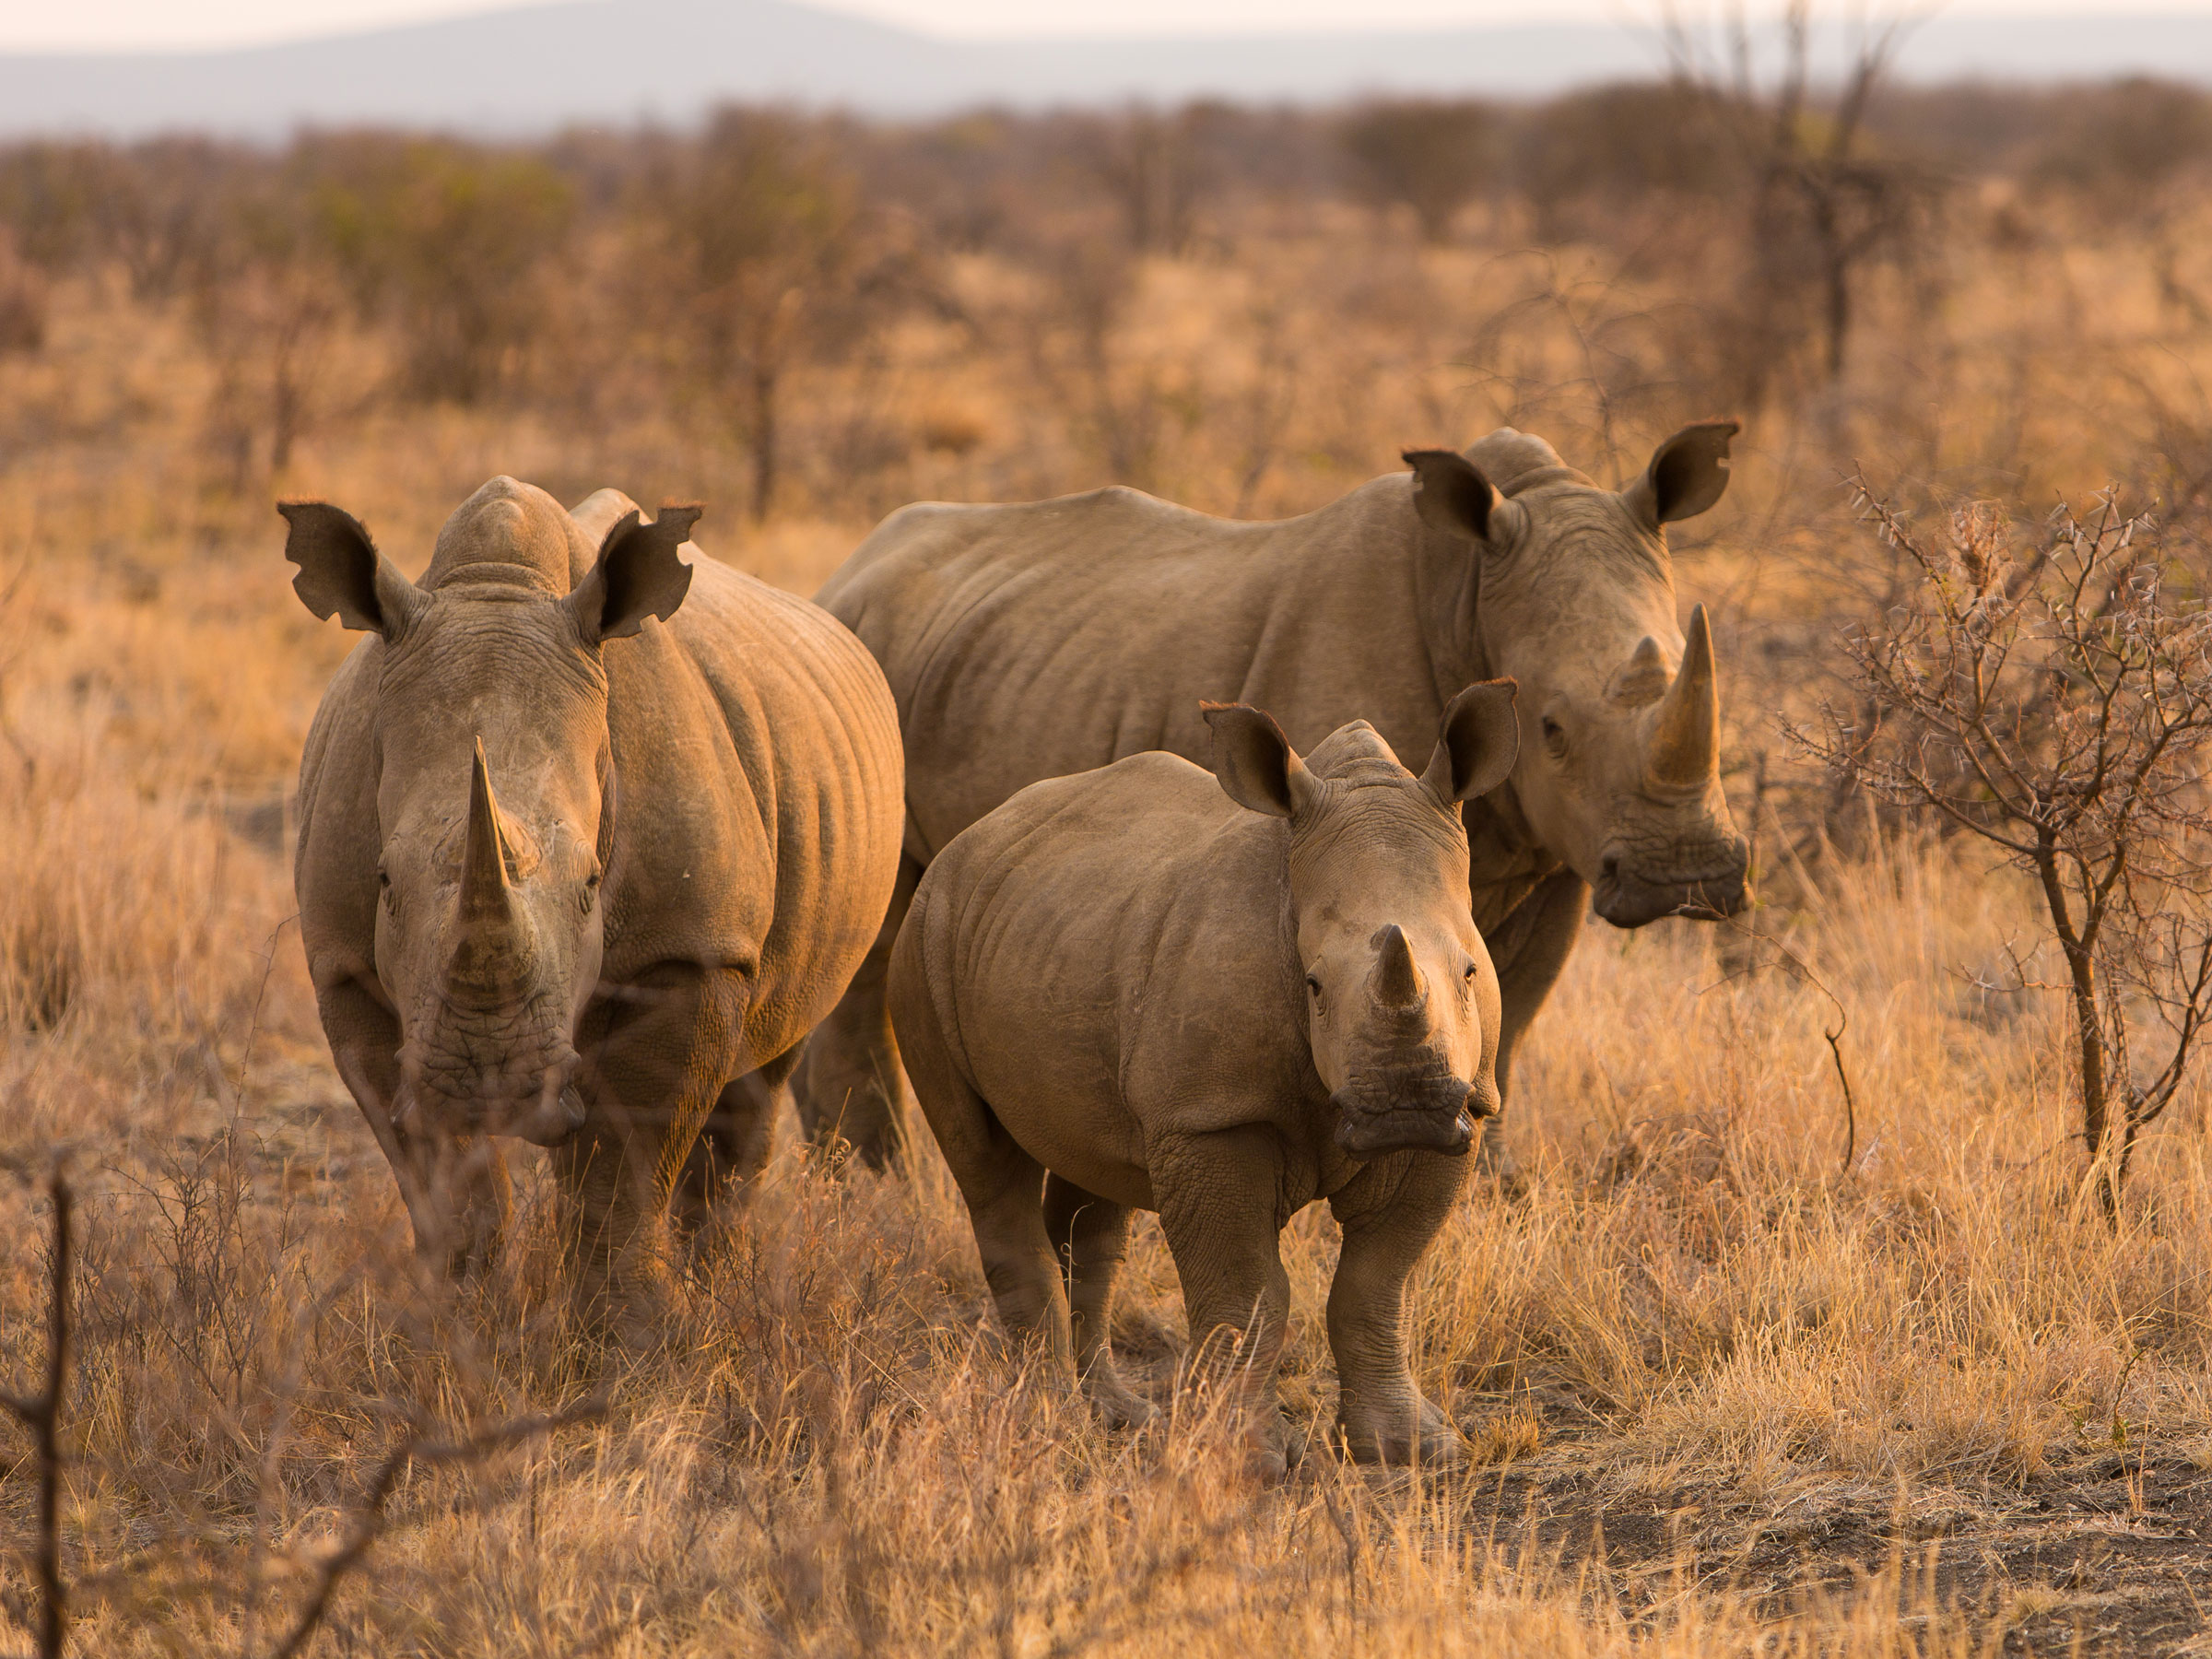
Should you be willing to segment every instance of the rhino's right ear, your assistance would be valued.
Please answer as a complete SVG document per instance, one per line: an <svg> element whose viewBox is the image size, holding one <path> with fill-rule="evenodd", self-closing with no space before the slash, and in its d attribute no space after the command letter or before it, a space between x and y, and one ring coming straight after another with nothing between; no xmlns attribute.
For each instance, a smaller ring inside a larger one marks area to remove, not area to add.
<svg viewBox="0 0 2212 1659"><path fill-rule="evenodd" d="M335 615L347 629L378 632L389 640L394 638L427 602L427 595L376 550L365 528L349 512L321 501L286 500L276 506L289 526L285 557L300 569L292 584L312 614L324 620Z"/></svg>
<svg viewBox="0 0 2212 1659"><path fill-rule="evenodd" d="M1318 785L1288 743L1278 724L1270 714L1246 704L1201 701L1201 712L1212 731L1213 770L1228 797L1253 811L1287 818L1293 817L1311 801Z"/></svg>
<svg viewBox="0 0 2212 1659"><path fill-rule="evenodd" d="M1504 782L1518 759L1520 727L1514 710L1517 682L1509 677L1477 683L1464 689L1445 710L1438 745L1420 780L1424 787L1445 807L1484 794Z"/></svg>
<svg viewBox="0 0 2212 1659"><path fill-rule="evenodd" d="M696 505L665 505L651 524L644 524L633 507L606 532L593 569L567 600L585 640L594 644L639 633L648 617L665 621L674 615L688 594L694 572L677 553L702 511Z"/></svg>
<svg viewBox="0 0 2212 1659"><path fill-rule="evenodd" d="M1740 432L1740 423L1729 419L1700 422L1682 429L1661 444L1652 457L1643 475L1621 493L1632 512L1654 531L1665 524L1701 514L1718 502L1730 482L1730 441Z"/></svg>
<svg viewBox="0 0 2212 1659"><path fill-rule="evenodd" d="M1403 451L1402 458L1412 467L1415 478L1415 504L1421 519L1430 527L1458 537L1497 547L1509 546L1517 536L1524 519L1524 510L1502 496L1478 468L1458 453L1446 450Z"/></svg>

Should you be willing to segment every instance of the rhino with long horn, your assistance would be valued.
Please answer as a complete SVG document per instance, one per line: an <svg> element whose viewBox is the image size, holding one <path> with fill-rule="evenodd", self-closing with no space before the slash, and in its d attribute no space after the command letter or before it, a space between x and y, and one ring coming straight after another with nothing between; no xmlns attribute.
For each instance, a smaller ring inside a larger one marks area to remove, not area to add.
<svg viewBox="0 0 2212 1659"><path fill-rule="evenodd" d="M1503 675L1518 681L1522 745L1510 778L1465 808L1475 919L1497 965L1503 1000L1497 1077L1505 1086L1516 1044L1564 966L1589 909L1627 928L1671 914L1725 915L1744 904L1747 845L1732 823L1718 775L1717 697L1710 629L1700 609L1681 629L1665 526L1710 510L1726 488L1735 421L1705 421L1669 437L1625 488L1601 488L1539 438L1502 428L1464 451L1409 451L1410 470L1377 478L1318 511L1273 524L1229 523L1120 488L1019 506L914 505L887 518L817 595L876 653L900 704L907 754L906 869L877 953L812 1044L802 1072L801 1112L818 1134L841 1133L879 1159L899 1135L898 1064L882 1009L882 965L918 875L953 837L1028 784L1159 747L1202 764L1209 752L1200 700L1241 700L1270 709L1300 747L1363 716L1401 753L1429 741L1446 702L1465 684Z"/></svg>
<svg viewBox="0 0 2212 1659"><path fill-rule="evenodd" d="M422 1253L451 1270L477 1265L497 1248L508 1208L503 1139L551 1147L580 1300L626 1324L665 1288L664 1231L673 1202L703 1206L732 1171L757 1161L798 1046L866 955L899 869L900 761L895 710L877 665L853 635L818 609L699 557L687 539L698 509L669 507L650 522L618 492L600 491L570 514L541 490L502 477L485 485L449 518L420 582L404 576L351 515L325 502L285 502L297 592L312 612L370 635L339 668L318 712L302 758L296 883L308 963L338 1070L392 1162Z"/></svg>

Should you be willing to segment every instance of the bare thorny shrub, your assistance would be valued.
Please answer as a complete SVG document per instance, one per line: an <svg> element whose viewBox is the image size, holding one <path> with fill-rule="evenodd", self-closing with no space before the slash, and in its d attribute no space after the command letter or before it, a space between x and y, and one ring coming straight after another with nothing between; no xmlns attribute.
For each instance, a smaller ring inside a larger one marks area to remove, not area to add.
<svg viewBox="0 0 2212 1659"><path fill-rule="evenodd" d="M2032 879L2065 972L2053 988L2067 997L2083 1136L2112 1214L2140 1136L2175 1100L2212 1008L2212 613L2150 519L2124 514L2109 490L2086 518L2063 506L2052 515L2048 538L2017 554L2001 508L1986 500L1959 504L1935 536L1916 529L1860 476L1853 486L1879 538L1904 555L1912 582L1900 604L1844 640L1863 712L1788 732L1794 742L1852 782L1987 843ZM2020 983L2041 987L2030 956L2014 953Z"/></svg>

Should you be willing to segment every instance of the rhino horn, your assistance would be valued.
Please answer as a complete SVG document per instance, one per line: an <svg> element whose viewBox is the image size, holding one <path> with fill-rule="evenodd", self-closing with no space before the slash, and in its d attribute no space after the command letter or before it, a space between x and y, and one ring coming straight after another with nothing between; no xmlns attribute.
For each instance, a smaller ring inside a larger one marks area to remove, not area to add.
<svg viewBox="0 0 2212 1659"><path fill-rule="evenodd" d="M1651 781L1663 787L1678 789L1700 786L1718 774L1718 700L1710 625L1704 606L1694 607L1680 669L1660 702L1653 725L1648 763Z"/></svg>
<svg viewBox="0 0 2212 1659"><path fill-rule="evenodd" d="M502 1006L531 984L535 965L526 917L518 902L508 869L512 840L500 815L479 738L474 760L468 819L465 834L455 941L447 973L447 994L456 1001L477 1006Z"/></svg>
<svg viewBox="0 0 2212 1659"><path fill-rule="evenodd" d="M509 841L490 781L480 736L475 747L468 817L464 847L459 911L464 924L512 920L513 911L512 888L508 871Z"/></svg>
<svg viewBox="0 0 2212 1659"><path fill-rule="evenodd" d="M1615 703L1632 709L1658 700L1669 685L1669 675L1663 650L1654 637L1646 634L1625 664L1616 671L1608 684L1606 695Z"/></svg>
<svg viewBox="0 0 2212 1659"><path fill-rule="evenodd" d="M1386 1007L1406 1013L1419 1009L1425 1003L1428 994L1406 935L1398 925L1393 923L1382 929L1378 939L1380 949L1374 982L1377 1000Z"/></svg>

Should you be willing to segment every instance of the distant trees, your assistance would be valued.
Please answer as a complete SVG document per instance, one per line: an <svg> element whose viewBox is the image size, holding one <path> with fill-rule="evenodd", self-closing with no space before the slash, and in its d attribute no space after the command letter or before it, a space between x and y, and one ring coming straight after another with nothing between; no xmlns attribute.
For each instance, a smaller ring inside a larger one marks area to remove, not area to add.
<svg viewBox="0 0 2212 1659"><path fill-rule="evenodd" d="M293 160L313 206L316 232L363 315L387 317L402 342L406 389L427 401L480 402L512 372L515 356L538 335L552 260L566 240L576 209L572 187L546 160L526 152L479 148L450 141L365 135L310 142Z"/></svg>
<svg viewBox="0 0 2212 1659"><path fill-rule="evenodd" d="M1653 210L1678 216L1689 203L1723 203L1739 194L1747 171L1739 147L1702 88L1678 78L1662 83L1627 83L1567 93L1530 112L1514 136L1513 177L1542 234L1554 241L1586 237L1626 226L1629 237L1640 237Z"/></svg>
<svg viewBox="0 0 2212 1659"><path fill-rule="evenodd" d="M1818 332L1820 374L1830 383L1841 379L1867 272L1879 262L1910 257L1924 239L1942 186L1935 173L1873 143L1867 119L1905 28L1901 20L1862 31L1840 91L1829 101L1817 100L1812 90L1813 0L1789 0L1781 18L1782 62L1771 86L1755 79L1750 26L1738 14L1730 32L1727 70L1707 65L1678 18L1669 32L1679 81L1700 93L1742 159L1747 190L1744 245L1749 266L1747 298L1758 308L1777 349L1793 334L1800 316Z"/></svg>
<svg viewBox="0 0 2212 1659"><path fill-rule="evenodd" d="M1088 169L1103 187L1120 215L1129 247L1139 253L1180 254L1192 237L1201 171L1196 135L1204 115L1198 107L1170 114L1139 104L1117 115L1087 123L1082 146Z"/></svg>
<svg viewBox="0 0 2212 1659"><path fill-rule="evenodd" d="M229 464L233 488L243 488L265 430L267 467L280 474L290 465L294 446L307 428L333 335L344 312L345 295L338 266L306 201L278 180L250 177L211 199L172 283L186 291L189 315L217 371L208 418L210 437Z"/></svg>
<svg viewBox="0 0 2212 1659"><path fill-rule="evenodd" d="M1432 244L1446 241L1456 216L1492 179L1496 171L1500 122L1489 105L1469 100L1414 100L1373 102L1351 113L1343 124L1340 139L1363 193L1377 203L1411 207L1424 241Z"/></svg>
<svg viewBox="0 0 2212 1659"><path fill-rule="evenodd" d="M887 406L870 383L899 320L921 314L1024 365L1041 398L1065 400L1055 431L1113 477L1172 487L1181 439L1233 402L1249 431L1239 494L1253 500L1279 458L1293 361L1313 375L1324 355L1282 338L1269 295L1312 289L1311 256L1357 202L1400 213L1429 244L1468 233L1473 203L1500 207L1490 248L1573 245L1560 281L1617 285L1608 312L1639 318L1638 393L1747 412L1805 394L1830 412L1871 318L1916 329L1942 284L1975 279L1966 261L1941 257L1948 176L1990 179L1988 222L2027 228L2021 259L2043 260L2067 224L2090 221L2144 249L2173 329L2201 328L2212 315L2193 217L2212 168L2212 97L2161 82L2056 92L1909 89L1888 82L1889 35L1869 33L1840 86L1823 85L1808 43L1812 0L1799 0L1757 66L1724 51L1663 81L1588 88L1530 105L1393 98L1337 111L1193 105L1030 114L998 110L910 125L761 110L726 112L695 132L575 132L539 145L505 146L372 132L312 133L275 150L182 136L127 146L54 141L0 147L0 360L10 372L115 294L190 331L204 358L208 446L236 482L287 465L320 419L386 400L498 406L527 400L604 430L672 390L734 455L755 513L771 513L816 478L865 471L870 502L904 487L910 462L976 449L974 411L998 390L971 385L934 401L952 423ZM1423 289L1452 266L1402 247L1348 263L1338 303L1417 320L1394 347L1418 372L1507 340L1503 301L1481 317ZM1196 259L1303 273L1253 295L1255 337L1206 351L1170 338L1180 275L1158 265ZM1520 376L1552 372L1545 354L1513 346Z"/></svg>
<svg viewBox="0 0 2212 1659"><path fill-rule="evenodd" d="M716 117L696 147L640 192L637 207L641 241L660 253L653 280L677 307L689 381L741 442L750 458L751 512L759 519L773 510L782 477L782 395L794 370L845 353L903 292L907 275L898 249L865 210L853 179L795 120L778 113L733 109Z"/></svg>

